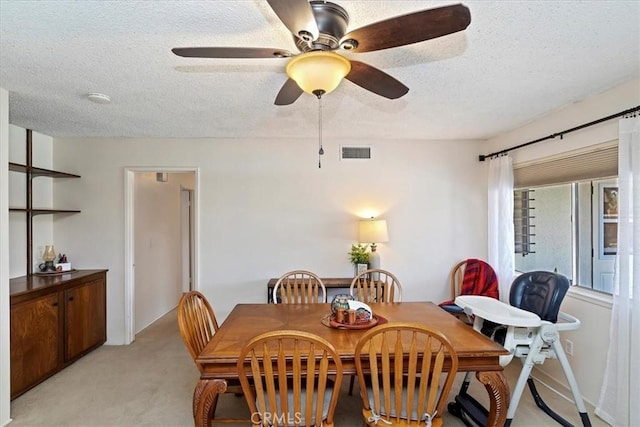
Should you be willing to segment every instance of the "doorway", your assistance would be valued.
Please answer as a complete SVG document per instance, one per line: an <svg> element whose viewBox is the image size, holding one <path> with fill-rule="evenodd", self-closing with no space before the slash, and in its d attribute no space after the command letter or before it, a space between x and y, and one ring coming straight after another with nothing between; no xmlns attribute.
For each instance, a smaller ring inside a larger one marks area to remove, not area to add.
<svg viewBox="0 0 640 427"><path fill-rule="evenodd" d="M178 168L126 168L125 173L125 344L133 342L136 334L158 318L175 308L184 289L197 289L198 246L197 241L197 220L198 170Z"/></svg>

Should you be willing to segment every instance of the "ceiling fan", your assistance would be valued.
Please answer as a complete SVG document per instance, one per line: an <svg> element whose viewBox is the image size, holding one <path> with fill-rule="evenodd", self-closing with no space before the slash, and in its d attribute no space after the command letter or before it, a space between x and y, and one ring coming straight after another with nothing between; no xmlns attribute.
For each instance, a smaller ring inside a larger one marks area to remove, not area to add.
<svg viewBox="0 0 640 427"><path fill-rule="evenodd" d="M267 0L269 5L292 34L296 46L300 53L295 54L285 49L254 47L184 47L171 49L174 54L184 57L213 58L290 58L286 71L289 77L275 99L275 105L289 105L296 101L304 91L320 96L334 89L344 77L362 88L387 98L395 99L405 95L410 89L399 81L380 70L363 62L350 60L334 52L340 49L357 53L381 50L416 43L450 34L466 29L471 20L469 9L463 5L459 4L424 10L383 20L348 32L349 16L345 9L334 3L318 0Z"/></svg>

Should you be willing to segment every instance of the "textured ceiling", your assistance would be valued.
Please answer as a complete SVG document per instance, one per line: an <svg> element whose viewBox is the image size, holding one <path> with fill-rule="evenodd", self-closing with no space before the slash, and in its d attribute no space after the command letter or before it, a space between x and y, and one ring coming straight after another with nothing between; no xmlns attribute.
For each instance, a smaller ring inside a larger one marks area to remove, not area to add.
<svg viewBox="0 0 640 427"><path fill-rule="evenodd" d="M272 47L296 51L291 35L265 1L130 1L0 0L0 86L10 91L10 123L53 136L138 137L296 138L317 136L318 100L305 93L291 106L276 106L272 103L285 80L285 59L206 59L178 57L170 52L172 47L209 46ZM513 129L547 113L640 76L640 1L463 1L471 11L471 24L465 31L421 43L376 52L343 54L385 71L411 88L408 94L397 100L387 100L344 80L335 92L323 97L324 138L354 138L483 139ZM338 1L350 14L350 30L390 17L454 3L433 1ZM85 96L92 91L110 95L113 101L107 105L92 104Z"/></svg>

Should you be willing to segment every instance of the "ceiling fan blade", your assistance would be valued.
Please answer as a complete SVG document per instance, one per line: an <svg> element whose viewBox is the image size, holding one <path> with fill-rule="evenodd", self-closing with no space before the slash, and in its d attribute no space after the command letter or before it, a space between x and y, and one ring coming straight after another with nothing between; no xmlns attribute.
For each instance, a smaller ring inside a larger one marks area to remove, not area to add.
<svg viewBox="0 0 640 427"><path fill-rule="evenodd" d="M231 47L185 47L183 48L173 48L172 52L177 55L183 57L210 58L280 58L292 56L292 53L284 49L266 48L253 48Z"/></svg>
<svg viewBox="0 0 640 427"><path fill-rule="evenodd" d="M382 21L377 22L350 32L343 37L341 41L353 40L357 41L357 46L351 50L355 52L364 52L373 51L396 47L415 43L443 36L466 29L471 21L470 11L467 7L461 4L425 10L395 17Z"/></svg>
<svg viewBox="0 0 640 427"><path fill-rule="evenodd" d="M359 86L372 92L389 99L396 99L401 97L409 91L409 88L396 79L380 70L367 64L357 61L351 61L351 71L344 77Z"/></svg>
<svg viewBox="0 0 640 427"><path fill-rule="evenodd" d="M303 91L297 84L293 79L289 78L282 87L277 96L274 103L276 105L289 105L293 103L302 95Z"/></svg>
<svg viewBox="0 0 640 427"><path fill-rule="evenodd" d="M279 18L289 30L292 34L306 41L312 41L318 38L319 31L311 5L307 0L266 0Z"/></svg>

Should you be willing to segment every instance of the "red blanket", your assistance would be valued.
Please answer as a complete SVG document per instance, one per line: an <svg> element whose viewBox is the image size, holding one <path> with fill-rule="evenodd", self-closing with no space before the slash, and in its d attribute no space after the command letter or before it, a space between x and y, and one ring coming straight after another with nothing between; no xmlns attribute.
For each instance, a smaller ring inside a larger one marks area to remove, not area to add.
<svg viewBox="0 0 640 427"><path fill-rule="evenodd" d="M482 260L476 259L467 259L463 279L460 295L481 295L499 299L498 281L495 272L491 266ZM446 301L439 304L440 306L449 305L454 305L455 301Z"/></svg>

